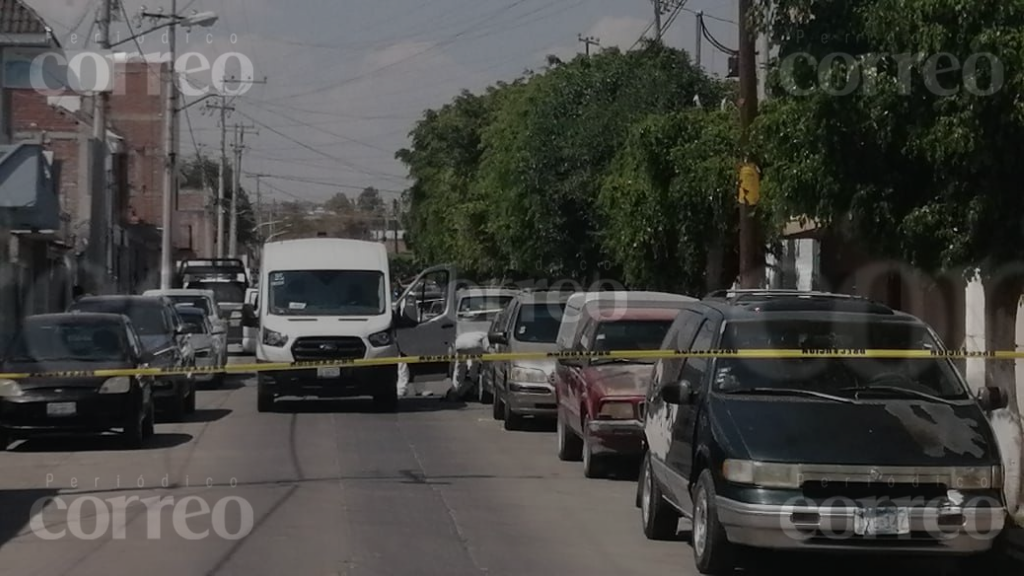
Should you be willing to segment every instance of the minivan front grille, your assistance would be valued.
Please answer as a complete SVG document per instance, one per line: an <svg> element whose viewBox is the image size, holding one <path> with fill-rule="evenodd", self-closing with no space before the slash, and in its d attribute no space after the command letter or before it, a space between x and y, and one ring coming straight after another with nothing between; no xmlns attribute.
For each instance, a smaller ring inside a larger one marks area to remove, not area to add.
<svg viewBox="0 0 1024 576"><path fill-rule="evenodd" d="M366 347L362 339L355 337L307 337L297 339L292 347L292 354L295 361L312 361L357 359L364 358L366 353Z"/></svg>

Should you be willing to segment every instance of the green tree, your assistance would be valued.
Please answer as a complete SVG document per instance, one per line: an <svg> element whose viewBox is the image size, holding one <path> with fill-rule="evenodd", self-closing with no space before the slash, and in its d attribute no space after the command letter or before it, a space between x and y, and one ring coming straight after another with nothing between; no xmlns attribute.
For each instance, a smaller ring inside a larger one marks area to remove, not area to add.
<svg viewBox="0 0 1024 576"><path fill-rule="evenodd" d="M428 110L410 134L411 146L398 152L395 156L407 165L414 183L402 196L401 210L407 241L413 240L416 257L423 263L454 261L466 274L473 275L503 267L502 259L498 253L496 241L487 229L487 223L493 215L493 209L479 190L473 186L483 150L481 140L483 130L491 123L496 112L523 87L523 79L510 83L499 83L478 96L464 91L450 103L437 110Z"/></svg>
<svg viewBox="0 0 1024 576"><path fill-rule="evenodd" d="M1024 288L1024 269L1018 252L1024 236L1021 218L1024 208L1018 168L1020 150L1024 150L1024 115L1019 100L1024 90L1024 77L1018 73L1024 63L1024 0L780 0L767 27L778 43L782 62L794 62L794 53L847 53L857 57L854 63L837 59L828 66L779 66L773 82L775 97L766 105L758 123L755 145L765 168L763 194L777 222L801 213L833 226L877 255L897 259L930 273L980 269L985 281L987 345L990 349L1013 350L1017 306ZM989 384L1002 387L1017 407L1013 361L986 361ZM835 90L853 79L852 91Z"/></svg>
<svg viewBox="0 0 1024 576"><path fill-rule="evenodd" d="M641 50L623 53L610 49L589 58L582 56L531 77L515 98L509 98L484 133L482 141L484 153L474 186L480 191L488 209L487 231L497 244L500 257L513 269L544 277L564 277L589 281L599 275L617 275L617 271L608 267L597 198L612 161L629 136L631 126L648 115L682 110L691 106L695 96L706 102L716 101L723 90L693 66L683 52L652 43Z"/></svg>
<svg viewBox="0 0 1024 576"><path fill-rule="evenodd" d="M353 201L343 192L338 192L324 203L324 208L328 211L337 214L346 214L351 213L354 209Z"/></svg>
<svg viewBox="0 0 1024 576"><path fill-rule="evenodd" d="M208 157L199 154L183 162L180 167L179 188L187 188L216 190L219 171L219 164ZM253 247L259 244L256 227L256 214L248 195L244 188L240 188L237 206L238 216L238 245ZM229 211L234 186L232 169L229 165L224 175L225 188L224 209ZM215 213L217 202L216 197L212 195L207 207Z"/></svg>
<svg viewBox="0 0 1024 576"><path fill-rule="evenodd" d="M373 187L366 187L359 195L356 202L357 209L368 215L379 215L384 213L384 203L378 190Z"/></svg>
<svg viewBox="0 0 1024 576"><path fill-rule="evenodd" d="M735 208L738 125L734 112L694 110L652 117L636 125L613 163L610 177L605 180L598 203L606 223L602 236L603 245L614 263L623 271L623 281L628 285L698 295L705 291L730 286L738 268L735 240L736 212Z"/></svg>

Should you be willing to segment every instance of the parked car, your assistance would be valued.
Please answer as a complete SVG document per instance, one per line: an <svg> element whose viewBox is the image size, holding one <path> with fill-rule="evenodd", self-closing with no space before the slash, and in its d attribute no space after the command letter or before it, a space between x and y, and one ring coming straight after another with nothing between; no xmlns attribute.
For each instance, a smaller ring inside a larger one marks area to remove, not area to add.
<svg viewBox="0 0 1024 576"><path fill-rule="evenodd" d="M183 371L195 366L194 353L189 343L184 324L171 301L163 296L118 296L90 296L79 299L69 307L69 312L90 312L123 314L130 319L138 334L142 345L151 360L151 367L177 371ZM185 414L195 412L195 381L191 373L156 377L153 387L158 410L165 410L173 420L181 420Z"/></svg>
<svg viewBox="0 0 1024 576"><path fill-rule="evenodd" d="M216 332L226 334L228 323L224 314L220 309L216 294L213 290L201 289L174 288L165 290L157 289L144 291L142 296L165 296L176 306L186 305L202 309L208 316Z"/></svg>
<svg viewBox="0 0 1024 576"><path fill-rule="evenodd" d="M118 429L128 447L139 448L154 431L153 377L144 375L127 376L33 377L14 380L0 380L0 450L6 450L12 440L42 434L91 432L100 433ZM23 321L18 334L4 354L0 371L7 373L34 373L131 369L143 367L151 361L129 319L119 314L64 314L32 315Z"/></svg>
<svg viewBox="0 0 1024 576"><path fill-rule="evenodd" d="M701 574L731 574L738 546L787 551L863 553L916 553L952 557L985 553L1004 526L1006 515L1000 454L985 412L1007 406L1007 398L996 388L974 397L951 360L938 356L912 359L795 357L791 358L720 357L659 360L653 372L644 424L646 451L636 494L644 532L651 539L674 538L681 515L691 519L695 562ZM688 304L675 320L661 347L668 349L693 350L726 349L900 349L945 350L933 330L918 318L863 299L830 294L777 291L733 291Z"/></svg>
<svg viewBox="0 0 1024 576"><path fill-rule="evenodd" d="M612 358L576 359L564 358L557 361L566 368L556 379L558 457L565 461L583 461L584 474L589 478L604 477L613 463L628 458L638 458L643 452L641 419L646 389L654 359ZM678 313L678 308L625 308L616 306L602 307L595 306L584 311L581 330L570 350L581 352L595 352L621 350L659 350L666 333Z"/></svg>
<svg viewBox="0 0 1024 576"><path fill-rule="evenodd" d="M194 307L185 307L178 305L177 310L183 321L195 359L196 368L223 369L226 364L226 350L223 340L214 336L213 327L210 323L208 315L202 310ZM196 382L209 382L215 385L223 384L225 372L209 372L195 375Z"/></svg>
<svg viewBox="0 0 1024 576"><path fill-rule="evenodd" d="M557 413L552 379L555 368L555 360L514 360L489 362L480 381L493 396L492 415L497 420L503 420L505 430L520 430L525 416L545 418L554 418ZM555 342L564 309L570 293L539 291L520 293L496 319L488 336L489 352L501 353L536 352L555 352Z"/></svg>

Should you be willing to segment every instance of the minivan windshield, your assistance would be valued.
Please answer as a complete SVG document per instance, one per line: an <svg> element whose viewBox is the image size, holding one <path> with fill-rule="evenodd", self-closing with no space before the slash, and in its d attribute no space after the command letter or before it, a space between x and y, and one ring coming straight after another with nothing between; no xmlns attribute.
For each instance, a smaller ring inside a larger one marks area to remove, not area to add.
<svg viewBox="0 0 1024 576"><path fill-rule="evenodd" d="M75 361L122 361L129 358L129 348L123 326L109 321L59 321L28 319L15 339L6 356L8 360L18 362Z"/></svg>
<svg viewBox="0 0 1024 576"><path fill-rule="evenodd" d="M516 341L527 343L555 343L566 304L565 302L546 302L548 303L526 304L520 308L514 329L513 336Z"/></svg>
<svg viewBox="0 0 1024 576"><path fill-rule="evenodd" d="M386 294L385 277L380 271L366 270L293 270L289 271L274 271L269 273L269 314L285 316L364 316L385 314L389 305L389 299Z"/></svg>
<svg viewBox="0 0 1024 576"><path fill-rule="evenodd" d="M716 364L714 388L722 392L741 393L745 390L772 389L804 390L841 396L867 397L886 396L918 397L928 395L944 399L961 399L966 397L966 390L950 360L941 357L912 359L852 357L846 358L774 358L762 359L721 357ZM877 349L939 350L940 346L924 325L902 322L803 320L732 321L726 324L721 349L799 349L804 350Z"/></svg>

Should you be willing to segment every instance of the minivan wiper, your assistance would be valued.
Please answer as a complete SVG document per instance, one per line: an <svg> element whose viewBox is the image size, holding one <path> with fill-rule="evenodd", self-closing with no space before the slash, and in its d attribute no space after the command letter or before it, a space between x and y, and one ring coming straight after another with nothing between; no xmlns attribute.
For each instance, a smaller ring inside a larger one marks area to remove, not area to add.
<svg viewBox="0 0 1024 576"><path fill-rule="evenodd" d="M806 396L824 399L837 402L857 404L856 400L842 397L820 392L802 389L792 388L762 387L755 387L751 388L743 388L726 391L720 391L724 394L734 395L745 394L756 394Z"/></svg>
<svg viewBox="0 0 1024 576"><path fill-rule="evenodd" d="M864 392L877 392L890 395L907 397L907 396L919 398L939 403L950 404L954 404L950 400L937 396L923 392L895 386L875 385L860 386L845 388L840 391L847 392L854 392L856 396Z"/></svg>

